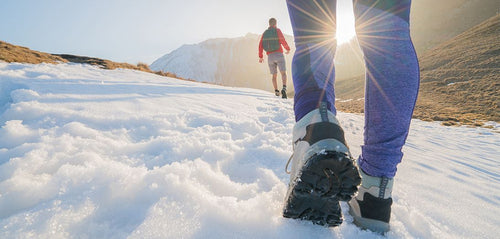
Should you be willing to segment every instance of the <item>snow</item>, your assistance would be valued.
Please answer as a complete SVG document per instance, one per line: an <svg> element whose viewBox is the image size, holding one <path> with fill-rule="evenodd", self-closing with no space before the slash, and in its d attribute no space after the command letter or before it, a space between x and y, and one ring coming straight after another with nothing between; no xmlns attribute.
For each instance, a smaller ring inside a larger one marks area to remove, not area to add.
<svg viewBox="0 0 500 239"><path fill-rule="evenodd" d="M241 88L232 88L179 80L136 71L119 69L111 71L80 64L39 65L0 63L0 238L288 238L381 238L385 236L358 229L348 214L346 204L342 203L345 221L339 228L328 228L301 221L282 218L281 213L288 180L284 167L291 153L291 133L294 122L291 100L282 100L264 91ZM496 238L500 232L500 157L500 126L494 122L487 123L492 128L445 127L436 123L413 120L404 159L396 176L391 228L386 238ZM363 116L339 112L339 117L353 154L359 155L362 142Z"/></svg>
<svg viewBox="0 0 500 239"><path fill-rule="evenodd" d="M181 77L188 79L195 79L200 82L221 83L216 79L217 67L217 59L220 58L218 51L211 49L214 47L207 47L207 43L205 42L201 44L194 44L184 45L170 53L163 56L151 64L151 69L155 71L172 72ZM223 45L223 40L212 40L215 45ZM201 62L204 64L199 64Z"/></svg>
<svg viewBox="0 0 500 239"><path fill-rule="evenodd" d="M231 63L238 62L239 57L234 56L234 49L241 49L241 45L248 47L248 42L254 43L252 46L253 59L257 57L257 47L255 42L258 41L258 36L253 34L248 34L244 37L232 38L220 38L210 39L197 44L186 44L154 61L150 66L152 70L157 71L170 72L174 73L178 76L188 79L193 79L199 82L205 82L221 84L230 80L228 76L225 80L221 78L227 70L225 66Z"/></svg>

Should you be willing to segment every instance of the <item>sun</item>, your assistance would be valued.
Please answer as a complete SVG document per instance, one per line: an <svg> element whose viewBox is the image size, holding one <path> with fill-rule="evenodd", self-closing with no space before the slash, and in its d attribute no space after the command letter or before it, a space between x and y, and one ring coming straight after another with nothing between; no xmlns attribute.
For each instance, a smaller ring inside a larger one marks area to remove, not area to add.
<svg viewBox="0 0 500 239"><path fill-rule="evenodd" d="M337 25L336 33L337 45L339 45L347 43L356 36L355 26L355 22L353 10L352 0L337 0L337 10L336 14L337 22L336 27Z"/></svg>

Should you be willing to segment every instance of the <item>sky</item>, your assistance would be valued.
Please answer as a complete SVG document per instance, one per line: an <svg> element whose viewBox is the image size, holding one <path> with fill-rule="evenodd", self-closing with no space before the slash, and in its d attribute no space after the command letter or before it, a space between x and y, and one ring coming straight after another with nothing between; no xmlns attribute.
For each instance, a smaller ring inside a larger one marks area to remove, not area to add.
<svg viewBox="0 0 500 239"><path fill-rule="evenodd" d="M286 34L293 35L285 0L141 0L43 0L0 0L0 40L44 52L73 54L103 58L115 61L134 63L143 62L149 64L158 58L176 49L184 44L195 44L211 38L238 37L251 33L262 33L267 27L270 16L278 19L278 27Z"/></svg>

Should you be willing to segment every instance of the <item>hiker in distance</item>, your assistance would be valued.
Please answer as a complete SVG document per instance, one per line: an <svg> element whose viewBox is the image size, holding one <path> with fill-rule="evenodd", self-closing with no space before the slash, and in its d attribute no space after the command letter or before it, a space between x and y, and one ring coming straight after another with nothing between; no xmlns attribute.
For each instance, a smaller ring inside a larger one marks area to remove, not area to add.
<svg viewBox="0 0 500 239"><path fill-rule="evenodd" d="M258 54L259 52L259 63L264 63L263 54L265 50L268 57L268 63L270 71L272 75L272 81L275 91L275 95L278 96L280 95L280 91L278 90L277 79L278 67L281 74L282 79L283 87L281 91L282 98L287 98L286 88L287 80L285 58L283 54L283 47L286 51L285 54L288 54L290 52L290 48L287 43L281 31L277 26L277 21L275 18L269 19L269 25L268 29L264 32L260 40Z"/></svg>
<svg viewBox="0 0 500 239"><path fill-rule="evenodd" d="M347 146L343 131L336 116L334 84L335 79L334 54L337 43L334 37L336 29L336 0L286 0L293 29L296 49L292 64L293 72L292 76L295 90L294 107L296 124L293 129L293 153L290 159L291 169L290 181L284 208L284 216L290 218L305 219L321 225L336 226L342 223L342 216L339 201L348 201L349 211L357 226L377 232L387 232L390 228L393 183L397 168L403 156L402 150L407 138L419 87L419 67L417 57L410 36L409 20L411 0L354 0L354 11L357 36L364 55L366 71L364 142L356 165Z"/></svg>

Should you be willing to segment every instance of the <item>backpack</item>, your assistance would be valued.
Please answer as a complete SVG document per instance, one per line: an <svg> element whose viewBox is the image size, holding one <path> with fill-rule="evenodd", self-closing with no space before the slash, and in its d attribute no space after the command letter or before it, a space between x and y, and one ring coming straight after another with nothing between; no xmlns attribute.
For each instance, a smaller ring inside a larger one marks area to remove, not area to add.
<svg viewBox="0 0 500 239"><path fill-rule="evenodd" d="M277 29L274 27L269 27L263 34L262 41L263 49L267 52L271 52L276 51L280 49L280 44L278 36Z"/></svg>

